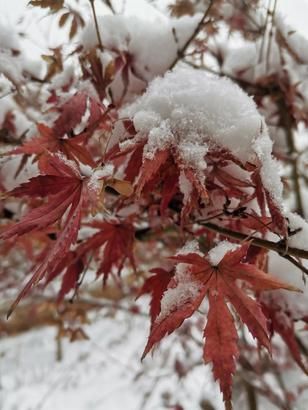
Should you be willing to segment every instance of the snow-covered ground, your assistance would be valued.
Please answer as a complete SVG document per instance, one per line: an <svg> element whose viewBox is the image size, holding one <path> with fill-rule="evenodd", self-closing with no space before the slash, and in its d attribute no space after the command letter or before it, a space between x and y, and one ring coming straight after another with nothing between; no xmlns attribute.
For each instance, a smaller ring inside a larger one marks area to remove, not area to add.
<svg viewBox="0 0 308 410"><path fill-rule="evenodd" d="M90 339L71 343L63 339L63 357L60 362L56 360L56 332L54 328L44 328L26 333L17 337L8 338L0 340L0 410L123 410L162 410L180 404L187 410L199 410L199 402L206 399L216 410L224 409L218 387L212 382L210 366L198 366L181 381L175 376L173 365L175 357L184 360L183 351L173 337L164 343L157 354L141 363L140 358L147 336L149 321L147 317L119 312L113 317L105 317L106 310L92 316L92 324L83 327ZM201 349L196 349L196 357L201 356Z"/></svg>

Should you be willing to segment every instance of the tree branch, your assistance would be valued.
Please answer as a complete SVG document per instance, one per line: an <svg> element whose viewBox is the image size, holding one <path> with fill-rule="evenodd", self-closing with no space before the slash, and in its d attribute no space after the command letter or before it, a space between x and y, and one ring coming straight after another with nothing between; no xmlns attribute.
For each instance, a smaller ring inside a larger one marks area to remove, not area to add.
<svg viewBox="0 0 308 410"><path fill-rule="evenodd" d="M195 29L191 36L188 39L181 49L178 50L177 55L173 62L172 63L169 68L169 70L173 69L176 64L183 58L187 49L191 43L199 33L205 21L208 16L215 1L216 0L210 0L210 3L208 7L205 11L202 18Z"/></svg>
<svg viewBox="0 0 308 410"><path fill-rule="evenodd" d="M296 248L290 247L286 247L285 243L279 242L275 242L264 239L249 236L243 233L219 226L215 224L211 223L201 223L199 224L205 227L209 230L220 234L233 239L241 240L245 240L249 239L253 245L262 248L274 251L289 261L308 275L308 270L297 261L292 258L292 256L299 258L308 259L308 251Z"/></svg>

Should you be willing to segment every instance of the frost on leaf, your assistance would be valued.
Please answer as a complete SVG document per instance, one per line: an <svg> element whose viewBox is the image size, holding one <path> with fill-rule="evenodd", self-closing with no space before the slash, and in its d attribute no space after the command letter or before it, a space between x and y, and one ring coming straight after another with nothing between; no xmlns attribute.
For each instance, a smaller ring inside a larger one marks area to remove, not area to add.
<svg viewBox="0 0 308 410"><path fill-rule="evenodd" d="M165 336L171 333L196 311L207 296L209 303L209 308L207 316L207 322L204 332L205 339L204 352L204 359L206 363L212 363L214 377L219 381L225 402L231 401L232 376L235 371L235 361L239 354L237 343L238 338L233 316L228 305L232 305L242 323L246 325L252 335L260 345L270 350L270 342L266 319L259 303L254 299L247 295L240 283L244 283L253 291L259 292L265 290L284 289L296 291L297 289L263 272L255 266L245 262L249 244L238 246L224 242L207 255L203 255L198 251L189 252L190 244L181 254L181 251L171 258L177 264L174 276L157 292L157 286L155 277L150 278L146 283L147 293L152 293L152 299L151 306L155 306L155 319L152 324L148 341L144 351L143 357ZM158 298L160 302L160 310L158 306ZM153 288L149 289L152 284Z"/></svg>

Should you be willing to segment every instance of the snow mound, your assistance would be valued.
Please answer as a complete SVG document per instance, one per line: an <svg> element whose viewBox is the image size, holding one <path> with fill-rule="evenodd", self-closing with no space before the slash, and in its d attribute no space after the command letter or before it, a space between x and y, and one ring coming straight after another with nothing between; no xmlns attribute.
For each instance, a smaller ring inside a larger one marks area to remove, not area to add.
<svg viewBox="0 0 308 410"><path fill-rule="evenodd" d="M198 175L202 175L207 166L206 161L206 155L210 149L221 148L227 149L244 164L248 162L261 165L261 176L264 185L278 205L282 202L282 187L276 163L272 157L272 143L262 116L258 112L254 101L238 86L229 79L208 74L201 70L181 67L153 80L144 95L122 110L121 116L132 118L138 137L148 139L144 151L144 158L154 159L156 151L171 147L175 147L184 164L195 170Z"/></svg>

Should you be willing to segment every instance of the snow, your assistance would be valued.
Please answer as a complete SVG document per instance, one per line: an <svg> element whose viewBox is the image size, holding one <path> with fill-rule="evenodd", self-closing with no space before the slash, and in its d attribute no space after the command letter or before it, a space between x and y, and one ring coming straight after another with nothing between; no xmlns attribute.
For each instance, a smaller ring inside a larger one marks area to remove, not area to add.
<svg viewBox="0 0 308 410"><path fill-rule="evenodd" d="M185 165L194 169L200 180L204 182L203 174L206 167L206 156L209 151L218 147L226 148L243 163L249 162L256 163L261 163L261 176L264 185L278 204L281 204L282 190L277 164L272 157L272 144L264 120L258 112L254 101L238 86L227 78L222 78L191 68L181 68L168 72L165 76L154 79L150 84L145 94L122 110L121 116L132 118L137 134L136 139L148 139L144 149L144 158L153 159L157 150L174 147Z"/></svg>
<svg viewBox="0 0 308 410"><path fill-rule="evenodd" d="M275 18L275 22L277 29L278 27L279 32L283 37L290 48L303 63L308 64L308 42L306 38L286 23L284 18L278 13Z"/></svg>
<svg viewBox="0 0 308 410"><path fill-rule="evenodd" d="M15 25L11 24L7 21L0 19L0 73L4 73L4 75L15 83L14 85L24 82L24 71L32 74L38 76L41 70L42 64L38 61L33 60L31 54L27 55L24 50L22 41L23 37L18 33Z"/></svg>
<svg viewBox="0 0 308 410"><path fill-rule="evenodd" d="M153 160L155 158L155 154L158 149L162 150L167 149L170 145L174 143L174 136L170 128L168 119L164 122L162 122L159 126L148 130L149 134L148 135L148 142L145 148L144 153L144 158Z"/></svg>
<svg viewBox="0 0 308 410"><path fill-rule="evenodd" d="M302 272L292 264L275 253L271 251L269 253L269 260L268 267L269 273L273 275L281 280L294 286L302 291L302 293L283 290L279 290L262 292L262 299L271 304L272 303L281 308L283 312L289 312L293 319L300 319L308 315L308 288L303 279ZM304 266L308 266L307 262L303 260Z"/></svg>
<svg viewBox="0 0 308 410"><path fill-rule="evenodd" d="M267 40L262 47L262 40L258 40L254 43L243 41L241 46L237 46L226 48L224 53L223 72L229 75L241 78L245 80L253 83L265 76L281 71L282 66L281 55L280 51L276 42L274 41L271 42L271 53L269 57L267 57L266 53L268 46Z"/></svg>
<svg viewBox="0 0 308 410"><path fill-rule="evenodd" d="M183 46L194 30L202 16L198 14L192 17L185 16L178 19L170 19L162 15L151 21L132 16L119 15L111 16L99 16L98 23L103 45L107 50L116 50L122 52L126 52L133 57L132 65L137 75L146 80L150 80L155 76L164 73L176 58L178 49ZM97 45L97 37L95 28L91 21L85 29L82 35L81 42L86 50ZM174 29L176 36L172 33Z"/></svg>
<svg viewBox="0 0 308 410"><path fill-rule="evenodd" d="M298 110L295 114L295 118L301 110L307 112L308 102L307 68L308 60L308 42L307 38L287 24L288 16L284 17L279 13L275 13L273 31L271 37L267 31L265 37L252 42L247 40L241 41L240 45L223 44L223 58L222 72L233 77L239 78L252 83L263 83L266 78L268 79L270 75L276 75L284 83L287 77L295 91L292 103ZM273 119L270 114L264 98L261 105L266 112L269 118Z"/></svg>
<svg viewBox="0 0 308 410"><path fill-rule="evenodd" d="M173 311L180 307L187 302L196 298L200 291L200 283L191 276L190 269L190 265L185 263L179 263L176 265L175 280L175 286L166 290L161 301L161 310L160 314L156 320L159 322L169 315ZM185 244L175 255L187 255L185 254L195 253L201 256L204 256L199 250L199 245L197 240L193 240L185 243Z"/></svg>
<svg viewBox="0 0 308 410"><path fill-rule="evenodd" d="M61 88L72 82L76 75L76 68L72 65L64 65L63 70L51 78L51 88L59 91ZM83 86L83 83L79 84Z"/></svg>
<svg viewBox="0 0 308 410"><path fill-rule="evenodd" d="M185 245L175 254L178 255L184 255L192 253L196 253L202 256L203 256L201 252L199 250L199 245L197 240L193 240L185 243Z"/></svg>
<svg viewBox="0 0 308 410"><path fill-rule="evenodd" d="M199 408L198 402L204 397L218 410L224 409L218 386L213 380L210 366L194 366L181 381L181 386L179 390L179 381L174 371L174 364L176 359L189 368L194 361L200 361L202 353L194 344L188 342L185 352L173 334L164 343L161 354L140 363L140 359L147 335L148 318L141 315L133 315L125 310L126 304L123 311L115 313L113 307L105 308L90 316L91 324L84 325L83 328L90 339L70 343L65 338L62 340L63 358L61 362L56 362L56 328L42 328L11 338L2 337L0 341L0 384L1 388L0 401L0 410L28 410L32 409L49 410L57 409L74 410L121 410L125 402L125 410L138 410L162 409L172 407L162 402L164 393L168 392L172 403L179 402L185 408ZM147 391L149 395L147 405L143 401Z"/></svg>
<svg viewBox="0 0 308 410"><path fill-rule="evenodd" d="M80 178L80 170L78 166L74 160L71 160L66 157L63 153L59 151L60 152L55 153L54 155L62 162L71 169L77 178ZM83 171L87 174L88 171L89 173L89 167L81 165L83 167ZM70 173L69 176L70 177L71 177Z"/></svg>
<svg viewBox="0 0 308 410"><path fill-rule="evenodd" d="M100 167L93 169L90 166L86 166L89 170L88 174L85 175L89 178L87 182L88 194L87 198L92 204L94 213L97 212L97 204L101 202L102 198L99 197L103 189L105 182L106 178L113 176L114 169L113 165L107 164L102 167Z"/></svg>
<svg viewBox="0 0 308 410"><path fill-rule="evenodd" d="M93 170L91 167L91 169L90 178L88 184L89 189L93 190L95 192L99 192L102 188L104 181L103 181L105 178L113 176L114 172L114 166L111 164L107 164L102 167Z"/></svg>
<svg viewBox="0 0 308 410"><path fill-rule="evenodd" d="M20 46L19 38L13 27L6 24L1 20L0 21L0 48L3 48L13 50L19 50Z"/></svg>
<svg viewBox="0 0 308 410"><path fill-rule="evenodd" d="M156 322L158 323L168 316L172 312L178 309L191 300L193 300L198 296L200 289L200 285L198 282L190 280L188 276L186 282L179 282L175 288L170 288L165 292L161 301L161 311L158 317L157 316Z"/></svg>
<svg viewBox="0 0 308 410"><path fill-rule="evenodd" d="M230 149L236 156L245 162L251 158L251 142L259 136L262 120L252 99L245 94L239 87L226 78L219 78L191 68L180 68L168 73L163 77L152 81L146 93L135 102L123 110L123 116L128 116L134 120L134 125L137 131L149 133L155 131L156 140L150 142L149 151L163 149L165 145L165 133L172 136L174 144L198 144L203 149L209 139L220 145ZM145 113L145 117L158 115L160 119L158 127L151 125L145 130L145 123L142 123L142 129L137 128L141 121L141 111ZM136 123L134 117L138 114ZM181 155L185 156L185 150Z"/></svg>
<svg viewBox="0 0 308 410"><path fill-rule="evenodd" d="M91 177L93 173L93 168L88 165L81 163L79 163L79 168L82 175L86 177Z"/></svg>
<svg viewBox="0 0 308 410"><path fill-rule="evenodd" d="M114 165L112 164L105 164L104 166L100 168L95 171L96 175L100 178L109 177L107 176L112 176L114 173Z"/></svg>
<svg viewBox="0 0 308 410"><path fill-rule="evenodd" d="M183 171L180 172L179 181L179 188L184 197L183 199L183 203L185 204L189 201L193 188L193 187L191 183L188 179Z"/></svg>
<svg viewBox="0 0 308 410"><path fill-rule="evenodd" d="M4 50L0 49L0 73L2 74L14 84L19 84L24 82L24 79L21 71L22 63L19 57L15 57L10 54L11 53L6 50Z"/></svg>
<svg viewBox="0 0 308 410"><path fill-rule="evenodd" d="M0 407L4 410L38 408L50 409L57 408L91 409L98 408L118 409L122 407L124 401L128 410L139 408L141 391L123 380L123 375L132 379L140 368L131 360L140 358L134 352L137 340L141 351L145 336L145 322L135 331L119 333L127 323L126 317L120 323L113 318L108 325L99 320L89 331L94 338L86 348L79 343L69 346L65 342L65 357L62 364L53 362L53 333L46 329L15 339L5 339L1 341ZM193 88L190 83L190 75L183 75L177 95L168 95L169 83L166 91L161 86L154 106L141 103L137 112L132 114L139 138L148 138L144 158L155 158L155 151L173 144L178 150L183 162L201 175L207 167L206 155L215 144L226 147L244 162L251 159L262 162L261 174L263 182L274 198L280 203L282 187L279 176L279 164L271 158L272 145L262 119L256 112L251 99L237 91L237 98L234 84L227 87L224 79L206 80L202 72L196 80L201 89L196 106L192 106L195 96L187 94ZM174 59L178 48L190 34L198 21L188 17L177 20L158 19L149 23L134 17L110 16L99 19L104 45L108 48L116 48L134 55L133 69L145 79L149 80L158 74L162 74ZM270 253L270 272L303 289L303 294L284 291L270 292L272 298L285 310L291 310L295 319L307 314L307 290L301 278L301 272L282 258ZM165 315L184 301L198 295L198 285L189 275L189 265L179 263L176 273L178 287L167 291L163 298ZM0 55L0 71L7 72L16 83L24 81L20 69L30 62L11 56L9 48L18 48L18 37L13 30L5 30L0 24L0 47L5 48ZM258 66L259 44L244 47L231 55L225 68L230 68L231 73L252 63L254 67L244 75L259 77L265 73L264 61ZM209 368L202 368L190 385L190 397L183 406L191 409L191 399L196 399L201 390L213 395L213 403L216 409L223 408L217 389L207 378L202 386L202 377ZM296 214L287 214L291 231L302 227L300 232L289 236L288 245L307 250L308 224ZM307 42L296 33L292 33L289 27L278 22L279 28L291 48L307 63ZM224 242L211 250L208 257L212 264L218 264L232 244ZM56 88L66 84L74 73L74 67L70 67L66 72L55 77L52 86ZM182 170L179 179L180 189L187 201L193 187ZM102 170L95 170L90 180L95 186L99 179L113 174L113 169L107 166ZM277 47L273 43L269 72L281 69ZM92 21L84 35L86 40L92 40L85 47L91 47L97 41ZM198 243L194 241L187 244L178 252L182 254L193 252L198 253ZM156 396L156 401L150 403L149 408L163 408L160 398ZM212 92L202 92L202 84L213 82ZM181 381L181 390L177 381L173 383L178 397L187 379ZM307 67L303 65L301 79L301 88L307 77ZM91 176L92 168L81 165L83 175ZM206 111L207 118L202 122L196 107ZM117 339L121 337L125 342L121 349L111 336ZM293 66L293 84L299 82ZM224 14L231 14L230 5L226 4ZM177 44L172 33L172 27L176 28ZM79 87L90 87L89 83L80 83ZM119 363L120 370L109 369ZM176 78L169 73L170 83ZM86 112L82 122L86 122ZM264 408L270 406L266 401ZM288 61L288 69L292 68ZM283 372L284 377L289 373Z"/></svg>
<svg viewBox="0 0 308 410"><path fill-rule="evenodd" d="M236 250L240 245L232 243L226 240L219 242L216 246L209 251L207 257L209 261L212 266L218 266L221 261L228 252Z"/></svg>
<svg viewBox="0 0 308 410"><path fill-rule="evenodd" d="M256 154L262 165L260 172L261 179L264 185L278 206L283 209L282 199L283 187L280 176L281 171L281 167L277 160L273 158L271 154L272 150L273 143L269 137L267 133L262 133L258 139L253 142L253 148Z"/></svg>
<svg viewBox="0 0 308 410"><path fill-rule="evenodd" d="M80 123L75 126L73 130L74 134L77 135L84 131L88 123L91 113L91 102L90 98L87 98L86 105L86 109L80 121Z"/></svg>
<svg viewBox="0 0 308 410"><path fill-rule="evenodd" d="M308 64L308 40L302 35L286 23L286 19L280 13L276 13L274 19L273 34L270 40L267 32L264 39L259 39L255 42L245 40L238 46L224 48L224 54L223 73L234 75L252 82L277 72L283 76L283 70L287 69L288 72L292 73L292 66L290 66L290 60L295 61L297 66L301 64ZM266 52L270 46L270 55Z"/></svg>
<svg viewBox="0 0 308 410"><path fill-rule="evenodd" d="M289 227L291 231L291 233L288 238L288 245L292 247L301 249L306 250L308 251L308 223L302 217L295 213L287 212L286 216L289 222ZM300 229L298 233L292 234L292 231L297 231L295 230Z"/></svg>
<svg viewBox="0 0 308 410"><path fill-rule="evenodd" d="M195 168L201 171L204 171L207 167L207 165L204 159L207 153L208 153L208 149L207 145L200 146L200 144L190 141L186 141L188 142L182 142L179 147L183 161L185 162L186 166L190 166L191 168Z"/></svg>

